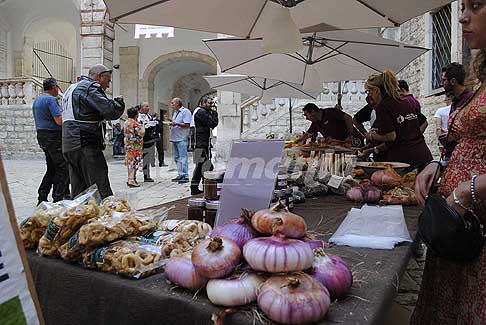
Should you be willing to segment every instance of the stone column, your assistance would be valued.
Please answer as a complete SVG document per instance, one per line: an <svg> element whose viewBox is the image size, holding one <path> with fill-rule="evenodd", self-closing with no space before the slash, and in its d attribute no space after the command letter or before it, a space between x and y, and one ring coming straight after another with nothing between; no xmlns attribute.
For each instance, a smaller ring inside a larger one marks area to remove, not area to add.
<svg viewBox="0 0 486 325"><path fill-rule="evenodd" d="M233 140L237 140L241 138L240 129L240 118L241 114L240 110L241 100L241 94L223 91L218 91L218 96L219 100L218 107L219 124L217 128L217 133L216 152L217 158L226 161L229 159L230 151Z"/></svg>
<svg viewBox="0 0 486 325"><path fill-rule="evenodd" d="M120 69L119 67L120 75L120 94L124 96L125 102L127 107L131 107L136 105L139 101L139 91L138 87L139 81L139 54L140 50L138 46L130 46L128 47L120 47L119 50Z"/></svg>
<svg viewBox="0 0 486 325"><path fill-rule="evenodd" d="M105 4L102 0L80 0L81 30L81 53L82 57L81 62L82 74L86 75L90 67L95 64L103 64L111 68L113 65L113 41L115 37L114 26L109 20L109 16L107 12Z"/></svg>

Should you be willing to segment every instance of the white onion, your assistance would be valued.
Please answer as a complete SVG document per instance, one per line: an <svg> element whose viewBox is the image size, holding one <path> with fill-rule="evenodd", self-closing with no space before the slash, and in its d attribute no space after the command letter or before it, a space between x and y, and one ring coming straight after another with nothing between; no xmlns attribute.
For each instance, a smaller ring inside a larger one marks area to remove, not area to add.
<svg viewBox="0 0 486 325"><path fill-rule="evenodd" d="M243 248L243 253L244 257L253 270L273 273L299 271L302 271L312 266L314 256L312 250L308 244L302 241L293 239L287 239L282 236L272 236L253 239L247 242Z"/></svg>
<svg viewBox="0 0 486 325"><path fill-rule="evenodd" d="M208 298L214 305L229 306L234 306L245 305L251 303L257 299L258 289L264 281L263 277L253 273L250 274L246 273L238 277L225 279L213 279L208 282L206 288Z"/></svg>
<svg viewBox="0 0 486 325"><path fill-rule="evenodd" d="M274 321L285 324L301 324L318 321L324 317L327 312L330 302L329 294L326 288L308 275L303 273L296 273L289 275L282 275L274 276L269 279L262 285L258 298L258 305L268 318Z"/></svg>
<svg viewBox="0 0 486 325"><path fill-rule="evenodd" d="M203 277L197 273L192 263L190 255L182 255L184 256L170 258L167 262L165 268L165 273L169 281L170 281L177 285L190 290L197 290L205 286L209 279Z"/></svg>
<svg viewBox="0 0 486 325"><path fill-rule="evenodd" d="M241 258L241 251L237 244L233 241L225 238L213 237L213 238L205 240L195 246L192 255L192 262L197 272L204 277L212 279L225 277L231 273L239 262Z"/></svg>

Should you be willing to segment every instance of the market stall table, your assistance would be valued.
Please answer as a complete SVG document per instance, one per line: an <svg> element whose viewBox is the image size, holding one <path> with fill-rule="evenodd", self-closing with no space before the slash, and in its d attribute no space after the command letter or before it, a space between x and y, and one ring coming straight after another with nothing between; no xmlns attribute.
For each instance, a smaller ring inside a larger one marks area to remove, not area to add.
<svg viewBox="0 0 486 325"><path fill-rule="evenodd" d="M222 310L212 305L207 299L204 291L196 295L181 288L176 288L167 282L164 274L157 274L141 280L124 279L118 276L84 269L77 265L71 265L61 260L38 256L30 251L28 257L45 320L47 324L212 324L211 315ZM350 293L344 300L332 304L326 317L319 324L341 323L346 324L382 324L399 286L399 281L406 267L411 255L410 245L398 245L394 250L361 249L348 247L332 247L327 252L343 257L349 264L354 274L354 283ZM303 205L297 205L294 212L304 217L310 230L324 233L327 240L337 228L351 208L357 206L340 196L328 196L316 199L308 199ZM230 324L252 324L256 316L249 307L245 310L228 316L225 323ZM404 212L408 228L414 238L420 209L416 207L405 207ZM164 205L176 205L169 217L178 219L185 218L187 198Z"/></svg>

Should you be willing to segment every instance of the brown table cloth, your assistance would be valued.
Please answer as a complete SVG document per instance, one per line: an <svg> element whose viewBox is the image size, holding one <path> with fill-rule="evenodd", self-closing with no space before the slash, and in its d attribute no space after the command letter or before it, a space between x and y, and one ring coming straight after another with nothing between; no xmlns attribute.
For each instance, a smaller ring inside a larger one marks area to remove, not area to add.
<svg viewBox="0 0 486 325"><path fill-rule="evenodd" d="M192 293L180 288L175 289L167 282L164 274L157 274L141 280L124 279L118 276L84 269L77 265L68 264L62 260L40 257L29 251L28 258L45 320L50 324L212 324L211 315L222 310L212 305L207 299L203 290L194 298ZM348 262L353 271L355 281L348 298L332 304L326 318L320 324L340 323L345 324L378 324L382 323L398 289L399 282L411 255L410 244L396 246L394 250L379 250L344 247L332 247L328 252L342 257ZM295 212L305 218L309 229L324 233L328 239L337 228L353 205L342 197L329 196L317 199L309 199L303 204L296 206ZM248 309L229 316L224 323L231 324L253 324L255 314ZM404 207L407 225L414 238L420 208L415 207ZM184 219L186 215L186 200L180 200L166 205L176 204L176 209L172 210L170 218Z"/></svg>

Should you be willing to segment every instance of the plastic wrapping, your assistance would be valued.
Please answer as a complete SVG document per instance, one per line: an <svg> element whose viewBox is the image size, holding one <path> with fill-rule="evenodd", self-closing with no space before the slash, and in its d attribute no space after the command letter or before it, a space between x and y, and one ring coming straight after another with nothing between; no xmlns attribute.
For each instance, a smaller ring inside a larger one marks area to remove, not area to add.
<svg viewBox="0 0 486 325"><path fill-rule="evenodd" d="M88 223L84 224L67 242L60 247L59 252L62 258L69 261L73 261L79 259L84 251L115 241L126 238L130 236L135 236L143 234L150 230L156 228L159 222L167 217L169 209L165 208L150 213L142 212L121 212L111 211L109 215L103 215L95 219L91 219Z"/></svg>
<svg viewBox="0 0 486 325"><path fill-rule="evenodd" d="M65 201L65 203L68 207L63 213L53 218L49 223L43 236L39 239L38 252L40 255L54 256L58 254L58 249L71 238L78 229L89 220L99 216L100 210L98 204L100 201L99 195L96 184L88 189L82 194L72 201Z"/></svg>
<svg viewBox="0 0 486 325"><path fill-rule="evenodd" d="M138 241L128 240L115 242L107 246L95 249L83 254L83 265L88 268L110 273L114 273L123 276L136 279L143 278L160 271L165 262L160 251L160 247L150 244Z"/></svg>
<svg viewBox="0 0 486 325"><path fill-rule="evenodd" d="M143 235L133 238L139 241L160 247L161 252L163 257L174 257L181 256L186 253L192 251L192 248L203 239L201 238L192 236L190 233L180 232L172 232L158 229L156 230L150 231Z"/></svg>
<svg viewBox="0 0 486 325"><path fill-rule="evenodd" d="M132 208L132 204L130 204L128 198L124 195L122 196L118 194L117 195L108 197L103 200L101 204L102 214L105 215L110 215L112 211L113 212L129 212L133 210Z"/></svg>
<svg viewBox="0 0 486 325"><path fill-rule="evenodd" d="M19 227L20 229L20 235L23 242L24 247L28 250L37 248L39 241L45 232L48 225L54 217L59 216L65 211L65 207L59 203L54 203L42 202L36 209L33 214L22 222Z"/></svg>
<svg viewBox="0 0 486 325"><path fill-rule="evenodd" d="M205 238L212 231L212 227L208 224L201 221L193 220L165 220L159 225L159 229L161 230L186 233L194 238Z"/></svg>

